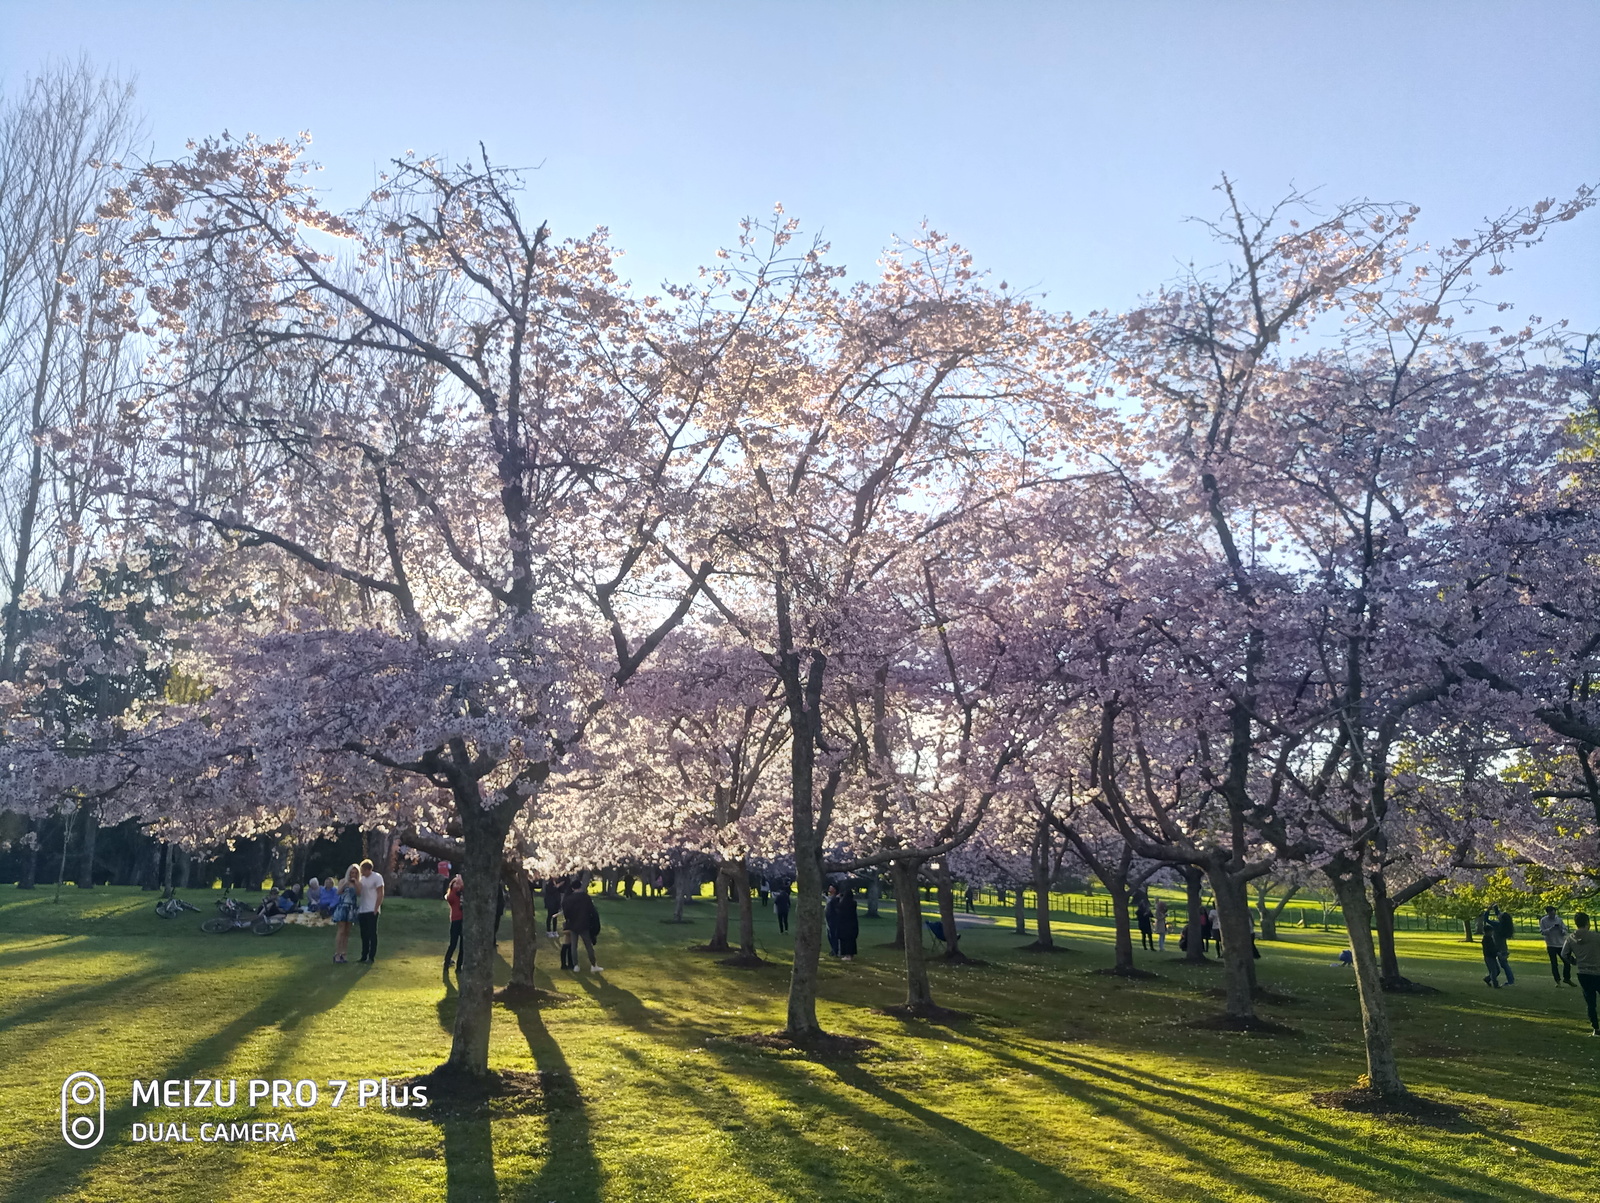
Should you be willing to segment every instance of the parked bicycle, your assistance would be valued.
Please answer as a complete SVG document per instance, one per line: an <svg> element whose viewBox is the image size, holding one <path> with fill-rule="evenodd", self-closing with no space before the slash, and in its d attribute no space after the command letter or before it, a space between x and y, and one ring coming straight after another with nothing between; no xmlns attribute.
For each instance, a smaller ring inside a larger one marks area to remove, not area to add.
<svg viewBox="0 0 1600 1203"><path fill-rule="evenodd" d="M199 908L176 896L173 887L168 887L163 893L161 898L155 905L156 914L163 918L173 918L185 911L198 912Z"/></svg>
<svg viewBox="0 0 1600 1203"><path fill-rule="evenodd" d="M240 930L249 930L258 935L269 936L277 933L284 926L284 918L280 915L267 916L250 911L233 899L230 891L217 901L218 915L202 922L201 929L210 934L223 934Z"/></svg>

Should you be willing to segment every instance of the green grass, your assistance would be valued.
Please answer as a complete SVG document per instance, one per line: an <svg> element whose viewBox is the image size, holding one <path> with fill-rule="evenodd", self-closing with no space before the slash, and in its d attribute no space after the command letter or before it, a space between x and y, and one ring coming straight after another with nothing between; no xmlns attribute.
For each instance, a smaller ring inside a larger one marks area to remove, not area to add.
<svg viewBox="0 0 1600 1203"><path fill-rule="evenodd" d="M1181 1021L1215 1011L1219 972L1151 954L1140 959L1161 978L1131 983L1087 972L1109 962L1109 927L1073 922L1056 933L1075 953L1045 957L1020 951L1008 917L963 939L988 966L934 968L938 999L974 1016L950 1027L898 1021L875 1010L901 998L898 954L878 946L892 935L892 919L863 923L861 961L823 966L821 1017L828 1028L881 1042L859 1064L817 1063L727 1039L780 1027L788 965L770 910L758 912L758 934L774 967L730 970L686 948L709 931L709 904L692 907L693 925L666 926L667 902L604 901L603 976L561 974L547 941L538 982L564 999L544 1011L497 1009L492 1060L497 1067L570 1073L582 1101L546 1115L436 1124L374 1109L320 1107L296 1117L297 1144L131 1144L130 1079L202 1077L307 1079L397 1077L432 1067L446 1054L453 999L438 973L446 919L439 904L394 900L386 906L377 966L331 965L329 931L289 929L274 937L202 935L196 915L165 922L152 913L154 895L119 889L20 892L0 886L0 1203L314 1199L598 1201L1006 1200L1590 1200L1600 1197L1596 1132L1600 1041L1587 1040L1579 990L1554 988L1537 942L1517 941L1518 986L1492 993L1481 983L1478 950L1443 932L1401 935L1405 969L1444 992L1391 999L1407 1078L1417 1090L1471 1107L1474 1122L1453 1131L1383 1122L1314 1107L1310 1092L1349 1085L1362 1070L1358 1013L1349 971L1330 968L1339 935L1294 930L1263 948L1262 982L1299 1000L1263 1012L1300 1030L1294 1037L1237 1036L1189 1029ZM62 1142L57 1107L63 1076L84 1068L108 1083L108 1138L84 1153Z"/></svg>

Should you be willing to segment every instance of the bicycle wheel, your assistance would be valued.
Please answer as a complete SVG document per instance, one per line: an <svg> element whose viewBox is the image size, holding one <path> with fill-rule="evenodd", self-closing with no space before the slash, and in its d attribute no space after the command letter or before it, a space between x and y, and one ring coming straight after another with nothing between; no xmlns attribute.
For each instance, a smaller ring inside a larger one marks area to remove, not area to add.
<svg viewBox="0 0 1600 1203"><path fill-rule="evenodd" d="M268 936L275 934L283 927L284 921L281 916L257 916L250 929L257 935Z"/></svg>
<svg viewBox="0 0 1600 1203"><path fill-rule="evenodd" d="M166 918L170 918L171 914L168 901L162 900L156 903L154 909L158 917Z"/></svg>
<svg viewBox="0 0 1600 1203"><path fill-rule="evenodd" d="M201 930L211 934L225 934L233 929L234 924L231 919L219 916L202 921Z"/></svg>

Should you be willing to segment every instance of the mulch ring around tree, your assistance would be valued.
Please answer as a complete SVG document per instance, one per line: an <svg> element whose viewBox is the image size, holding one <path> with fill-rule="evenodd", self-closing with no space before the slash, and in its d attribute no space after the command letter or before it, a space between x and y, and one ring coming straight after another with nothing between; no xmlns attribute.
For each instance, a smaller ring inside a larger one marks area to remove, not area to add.
<svg viewBox="0 0 1600 1203"><path fill-rule="evenodd" d="M1076 953L1077 950L1059 944L1041 945L1036 941L1025 945L1017 947L1019 951L1050 954L1059 953Z"/></svg>
<svg viewBox="0 0 1600 1203"><path fill-rule="evenodd" d="M561 1005L567 1001L565 996L558 993L531 986L514 986L508 985L493 991L493 1001L510 1007L533 1006L548 1008Z"/></svg>
<svg viewBox="0 0 1600 1203"><path fill-rule="evenodd" d="M1114 966L1095 969L1090 971L1093 975L1119 977L1127 979L1144 980L1158 979L1160 975L1135 967L1121 968Z"/></svg>
<svg viewBox="0 0 1600 1203"><path fill-rule="evenodd" d="M880 1047L877 1041L867 1038L825 1033L819 1033L798 1042L782 1032L738 1034L729 1038L735 1043L771 1051L795 1054L802 1059L822 1061L856 1062Z"/></svg>
<svg viewBox="0 0 1600 1203"><path fill-rule="evenodd" d="M1302 1034L1298 1029L1257 1017L1239 1017L1224 1013L1184 1022L1181 1026L1191 1029L1279 1036L1298 1036Z"/></svg>
<svg viewBox="0 0 1600 1203"><path fill-rule="evenodd" d="M1439 1127L1454 1127L1470 1122L1470 1112L1465 1107L1410 1094L1396 1098L1386 1096L1370 1088L1359 1087L1311 1093L1312 1104L1325 1108Z"/></svg>
<svg viewBox="0 0 1600 1203"><path fill-rule="evenodd" d="M398 1085L425 1089L429 1100L426 1107L399 1110L399 1114L430 1120L484 1119L523 1115L538 1115L581 1107L582 1101L577 1085L568 1074L552 1072L492 1071L482 1075L464 1073L445 1065L427 1074L402 1081Z"/></svg>
<svg viewBox="0 0 1600 1203"><path fill-rule="evenodd" d="M1296 997L1283 994L1258 986L1252 992L1252 998L1257 1002L1275 1006L1288 1005L1296 1005L1301 1001ZM1205 991L1208 996L1225 999L1227 995L1227 990L1220 988L1212 988Z"/></svg>
<svg viewBox="0 0 1600 1203"><path fill-rule="evenodd" d="M1398 979L1389 980L1382 982L1382 988L1385 993L1424 995L1443 993L1438 988L1403 977Z"/></svg>
<svg viewBox="0 0 1600 1203"><path fill-rule="evenodd" d="M971 1013L943 1007L933 1003L916 1004L901 1004L881 1008L880 1013L903 1020L917 1019L936 1024L952 1024L971 1019Z"/></svg>

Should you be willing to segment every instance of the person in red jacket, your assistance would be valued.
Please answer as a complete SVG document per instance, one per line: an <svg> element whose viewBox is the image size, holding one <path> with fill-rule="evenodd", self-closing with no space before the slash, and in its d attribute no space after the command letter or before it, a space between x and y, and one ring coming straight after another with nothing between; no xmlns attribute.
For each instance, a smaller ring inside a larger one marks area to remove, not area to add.
<svg viewBox="0 0 1600 1203"><path fill-rule="evenodd" d="M463 877L457 873L450 881L445 897L450 913L450 938L444 961L444 971L449 972L453 959L459 946L462 956L456 958L457 974L461 972L461 962L464 957L464 942L462 938L463 910L462 911Z"/></svg>

